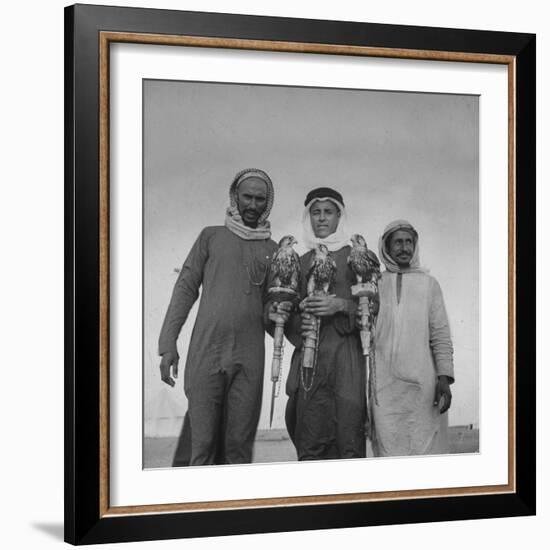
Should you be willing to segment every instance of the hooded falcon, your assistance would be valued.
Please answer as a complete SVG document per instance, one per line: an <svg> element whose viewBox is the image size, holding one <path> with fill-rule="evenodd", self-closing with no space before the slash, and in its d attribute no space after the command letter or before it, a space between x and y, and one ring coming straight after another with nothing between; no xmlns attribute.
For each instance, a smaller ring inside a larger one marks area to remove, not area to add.
<svg viewBox="0 0 550 550"><path fill-rule="evenodd" d="M368 249L365 239L359 234L354 234L351 238L352 246L350 254L348 258L348 263L356 277L358 284L370 281L376 283L380 276L380 263L375 253Z"/></svg>
<svg viewBox="0 0 550 550"><path fill-rule="evenodd" d="M314 257L308 275L307 291L308 295L317 294L328 294L329 290L333 283L336 271L336 263L332 257L327 247L323 244L318 244L314 252Z"/></svg>
<svg viewBox="0 0 550 550"><path fill-rule="evenodd" d="M293 248L293 245L298 243L292 235L286 235L279 241L279 249L273 255L271 263L271 268L274 287L290 288L295 291L297 290L301 272L300 267L300 261L298 255Z"/></svg>

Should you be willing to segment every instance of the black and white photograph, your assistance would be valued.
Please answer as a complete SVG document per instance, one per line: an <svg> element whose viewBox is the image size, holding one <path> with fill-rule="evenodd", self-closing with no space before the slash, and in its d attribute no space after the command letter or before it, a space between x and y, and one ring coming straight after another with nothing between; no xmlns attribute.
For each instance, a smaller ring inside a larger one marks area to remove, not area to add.
<svg viewBox="0 0 550 550"><path fill-rule="evenodd" d="M214 82L144 79L143 88L143 468L360 459L478 453L483 435L479 430L479 308L479 95Z"/></svg>

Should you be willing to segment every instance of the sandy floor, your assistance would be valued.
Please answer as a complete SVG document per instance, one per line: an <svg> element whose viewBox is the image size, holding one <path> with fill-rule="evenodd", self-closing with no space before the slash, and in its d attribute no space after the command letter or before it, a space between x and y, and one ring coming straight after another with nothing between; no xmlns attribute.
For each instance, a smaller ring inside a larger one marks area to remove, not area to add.
<svg viewBox="0 0 550 550"><path fill-rule="evenodd" d="M258 432L254 448L254 455L253 462L258 463L296 461L296 454L294 448L285 430L263 430ZM144 468L160 468L170 466L177 441L176 437L166 437L164 438L146 438L144 444ZM477 452L479 448L479 430L462 426L449 427L450 445L451 454Z"/></svg>

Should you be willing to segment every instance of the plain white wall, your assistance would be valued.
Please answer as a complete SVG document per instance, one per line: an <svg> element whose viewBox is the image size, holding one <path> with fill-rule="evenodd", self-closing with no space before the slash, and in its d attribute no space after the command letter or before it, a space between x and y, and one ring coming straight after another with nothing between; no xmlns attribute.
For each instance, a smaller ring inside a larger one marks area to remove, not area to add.
<svg viewBox="0 0 550 550"><path fill-rule="evenodd" d="M2 116L2 198L0 202L1 248L3 255L0 291L3 376L1 388L2 448L0 471L2 529L0 533L0 546L12 549L62 547L63 497L63 125L63 1L32 2L10 3L3 7L1 112ZM382 546L392 548L424 549L428 545L452 550L489 545L507 550L530 544L542 548L548 539L550 518L550 486L547 472L550 411L548 403L543 402L543 390L550 380L543 367L549 364L550 356L545 345L550 325L543 314L550 305L548 289L544 282L550 263L544 252L544 236L549 234L549 223L541 218L550 207L548 160L550 118L546 99L550 94L548 71L550 64L550 24L541 1L488 3L468 0L453 4L422 0L412 3L403 0L381 3L360 3L351 1L304 3L289 0L261 3L241 0L147 1L102 1L108 4L334 19L362 20L371 22L473 28L538 33L538 136L539 286L538 427L538 460L539 512L537 517L278 534L196 540L141 543L130 547L210 549L214 548L239 549L311 547L317 548ZM108 544L103 548L123 548Z"/></svg>

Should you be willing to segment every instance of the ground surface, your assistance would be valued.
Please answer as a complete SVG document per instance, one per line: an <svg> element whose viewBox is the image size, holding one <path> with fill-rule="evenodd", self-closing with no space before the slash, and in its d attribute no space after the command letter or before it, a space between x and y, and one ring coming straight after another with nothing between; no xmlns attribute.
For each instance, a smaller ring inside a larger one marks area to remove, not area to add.
<svg viewBox="0 0 550 550"><path fill-rule="evenodd" d="M258 463L296 461L296 454L294 448L285 430L260 430L257 435L254 450L254 457L253 462ZM177 437L163 437L161 438L145 438L144 447L144 467L149 468L161 468L170 466L177 441ZM449 427L450 454L478 452L479 447L479 431L465 426Z"/></svg>

